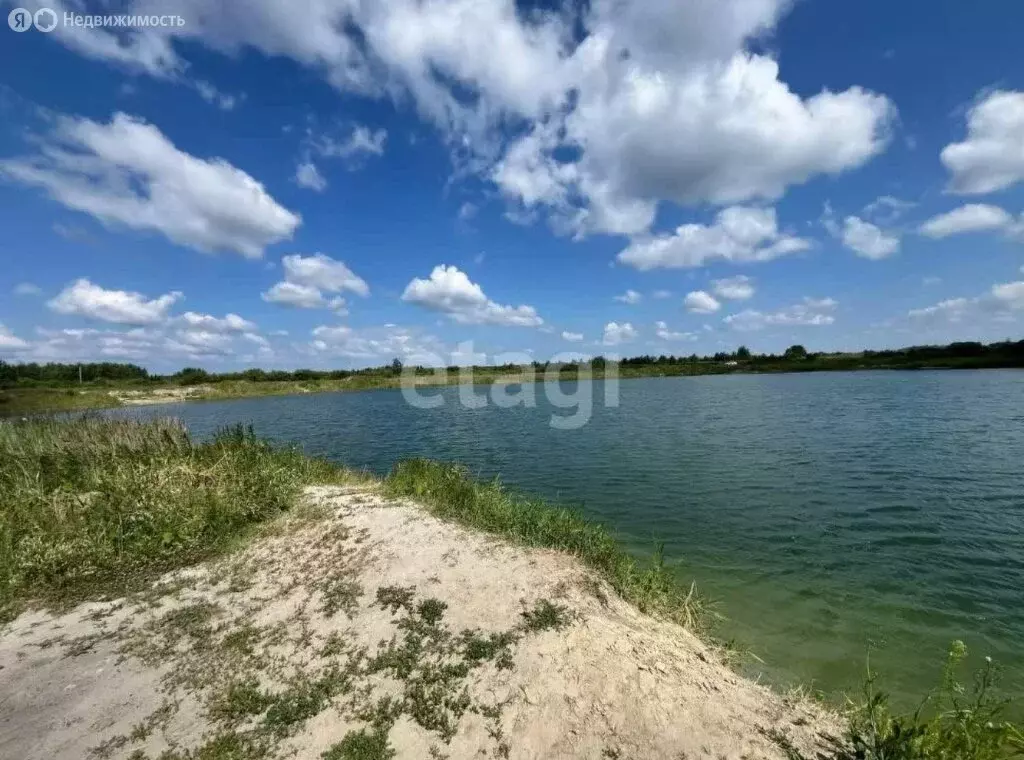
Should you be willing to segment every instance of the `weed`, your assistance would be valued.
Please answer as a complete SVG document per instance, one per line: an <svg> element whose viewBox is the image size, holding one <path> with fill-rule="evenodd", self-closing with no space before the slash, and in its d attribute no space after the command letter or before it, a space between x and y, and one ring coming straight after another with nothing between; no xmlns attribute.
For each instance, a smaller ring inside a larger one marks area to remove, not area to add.
<svg viewBox="0 0 1024 760"><path fill-rule="evenodd" d="M570 615L566 607L554 604L545 598L536 601L534 607L521 613L524 620L522 627L529 632L539 632L552 629L559 629L567 625L570 619Z"/></svg>
<svg viewBox="0 0 1024 760"><path fill-rule="evenodd" d="M214 720L233 723L261 713L274 703L274 698L262 691L256 678L232 683L216 698L212 702L209 707L209 714Z"/></svg>
<svg viewBox="0 0 1024 760"><path fill-rule="evenodd" d="M376 595L377 604L383 609L388 609L394 614L400 609L411 610L411 603L415 593L415 587L386 586L378 589Z"/></svg>
<svg viewBox="0 0 1024 760"><path fill-rule="evenodd" d="M310 681L299 679L283 692L270 698L270 703L262 722L262 727L278 738L289 736L305 721L321 712L334 697L351 689L351 672L334 667L330 669L318 678Z"/></svg>
<svg viewBox="0 0 1024 760"><path fill-rule="evenodd" d="M334 745L320 756L326 760L389 760L395 756L395 750L389 746L387 732L376 729L368 732L365 728L357 731L351 731L338 743Z"/></svg>
<svg viewBox="0 0 1024 760"><path fill-rule="evenodd" d="M357 583L353 581L344 573L336 573L326 578L319 586L322 595L321 612L328 618L332 617L339 611L343 611L349 615L357 609L357 602L362 593L362 587Z"/></svg>

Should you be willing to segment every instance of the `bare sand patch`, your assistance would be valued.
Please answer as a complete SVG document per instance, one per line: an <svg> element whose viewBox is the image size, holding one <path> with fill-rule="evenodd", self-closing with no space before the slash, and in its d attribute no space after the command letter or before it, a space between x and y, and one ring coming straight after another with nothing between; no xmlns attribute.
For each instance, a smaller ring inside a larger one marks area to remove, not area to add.
<svg viewBox="0 0 1024 760"><path fill-rule="evenodd" d="M618 598L610 587L568 555L520 547L440 521L409 502L388 501L372 491L338 487L312 487L305 498L328 514L315 520L294 520L227 559L166 575L148 592L126 599L87 603L63 615L28 612L7 626L0 639L0 758L318 758L484 758L785 758L787 742L812 758L836 731L837 721L812 703L786 699L730 671L716 651L679 626L652 619Z"/></svg>

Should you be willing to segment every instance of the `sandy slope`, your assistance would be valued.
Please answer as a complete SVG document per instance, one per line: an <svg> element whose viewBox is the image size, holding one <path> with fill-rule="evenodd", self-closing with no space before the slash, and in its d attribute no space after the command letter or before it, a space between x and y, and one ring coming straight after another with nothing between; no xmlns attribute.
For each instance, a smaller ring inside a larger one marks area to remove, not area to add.
<svg viewBox="0 0 1024 760"><path fill-rule="evenodd" d="M790 703L729 671L705 645L682 629L650 619L623 602L573 559L554 552L522 549L435 519L409 503L388 503L373 493L323 487L310 489L307 498L330 509L330 518L291 524L227 560L167 576L151 592L129 600L86 604L61 617L29 612L11 624L0 639L0 758L169 757L317 757L335 745L335 757L442 758L785 758L781 745L791 742L810 758L833 722L806 703ZM381 754L347 755L361 741Z"/></svg>

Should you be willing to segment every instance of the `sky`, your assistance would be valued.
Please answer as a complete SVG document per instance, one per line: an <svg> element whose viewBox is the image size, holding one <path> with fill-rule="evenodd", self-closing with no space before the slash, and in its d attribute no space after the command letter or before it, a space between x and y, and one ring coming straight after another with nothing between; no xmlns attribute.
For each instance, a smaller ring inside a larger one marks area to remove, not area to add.
<svg viewBox="0 0 1024 760"><path fill-rule="evenodd" d="M349 368L391 363L441 364L644 354L709 354L745 345L755 352L780 352L795 342L820 351L1024 338L1024 4L1013 0L859 0L594 0L564 4L494 0L131 0L117 3L4 3L0 48L0 359L11 361L131 361L162 373L197 365L221 372L245 368ZM42 21L15 32L19 10Z"/></svg>

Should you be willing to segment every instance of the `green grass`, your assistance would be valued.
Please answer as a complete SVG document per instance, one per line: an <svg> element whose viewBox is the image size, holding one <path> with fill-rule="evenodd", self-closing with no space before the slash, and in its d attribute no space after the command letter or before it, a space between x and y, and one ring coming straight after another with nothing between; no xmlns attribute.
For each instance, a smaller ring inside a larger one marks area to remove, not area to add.
<svg viewBox="0 0 1024 760"><path fill-rule="evenodd" d="M877 675L868 667L862 699L851 711L847 738L852 754L840 755L866 760L1006 760L1010 758L1024 758L1024 727L1009 720L1006 715L1010 702L995 693L997 669L988 657L982 667L975 672L970 687L960 682L958 676L967 655L965 644L957 640L952 644L939 686L925 698L913 714L892 714L886 695L877 689Z"/></svg>
<svg viewBox="0 0 1024 760"><path fill-rule="evenodd" d="M139 422L84 417L70 420L40 419L0 423L0 617L31 597L52 601L72 601L88 594L123 591L158 572L191 564L235 545L248 531L292 508L303 485L313 482L336 482L347 477L339 468L293 451L274 448L239 426L223 431L207 443L194 443L181 423L170 420Z"/></svg>
<svg viewBox="0 0 1024 760"><path fill-rule="evenodd" d="M484 483L474 481L462 466L417 459L398 463L383 483L391 495L414 498L439 517L502 536L524 545L557 549L572 554L602 575L622 597L644 611L668 618L691 629L703 629L709 621L706 605L692 585L683 585L665 565L659 551L650 565L645 567L634 557L622 549L604 526L588 521L576 511L515 494L504 488L497 480Z"/></svg>

